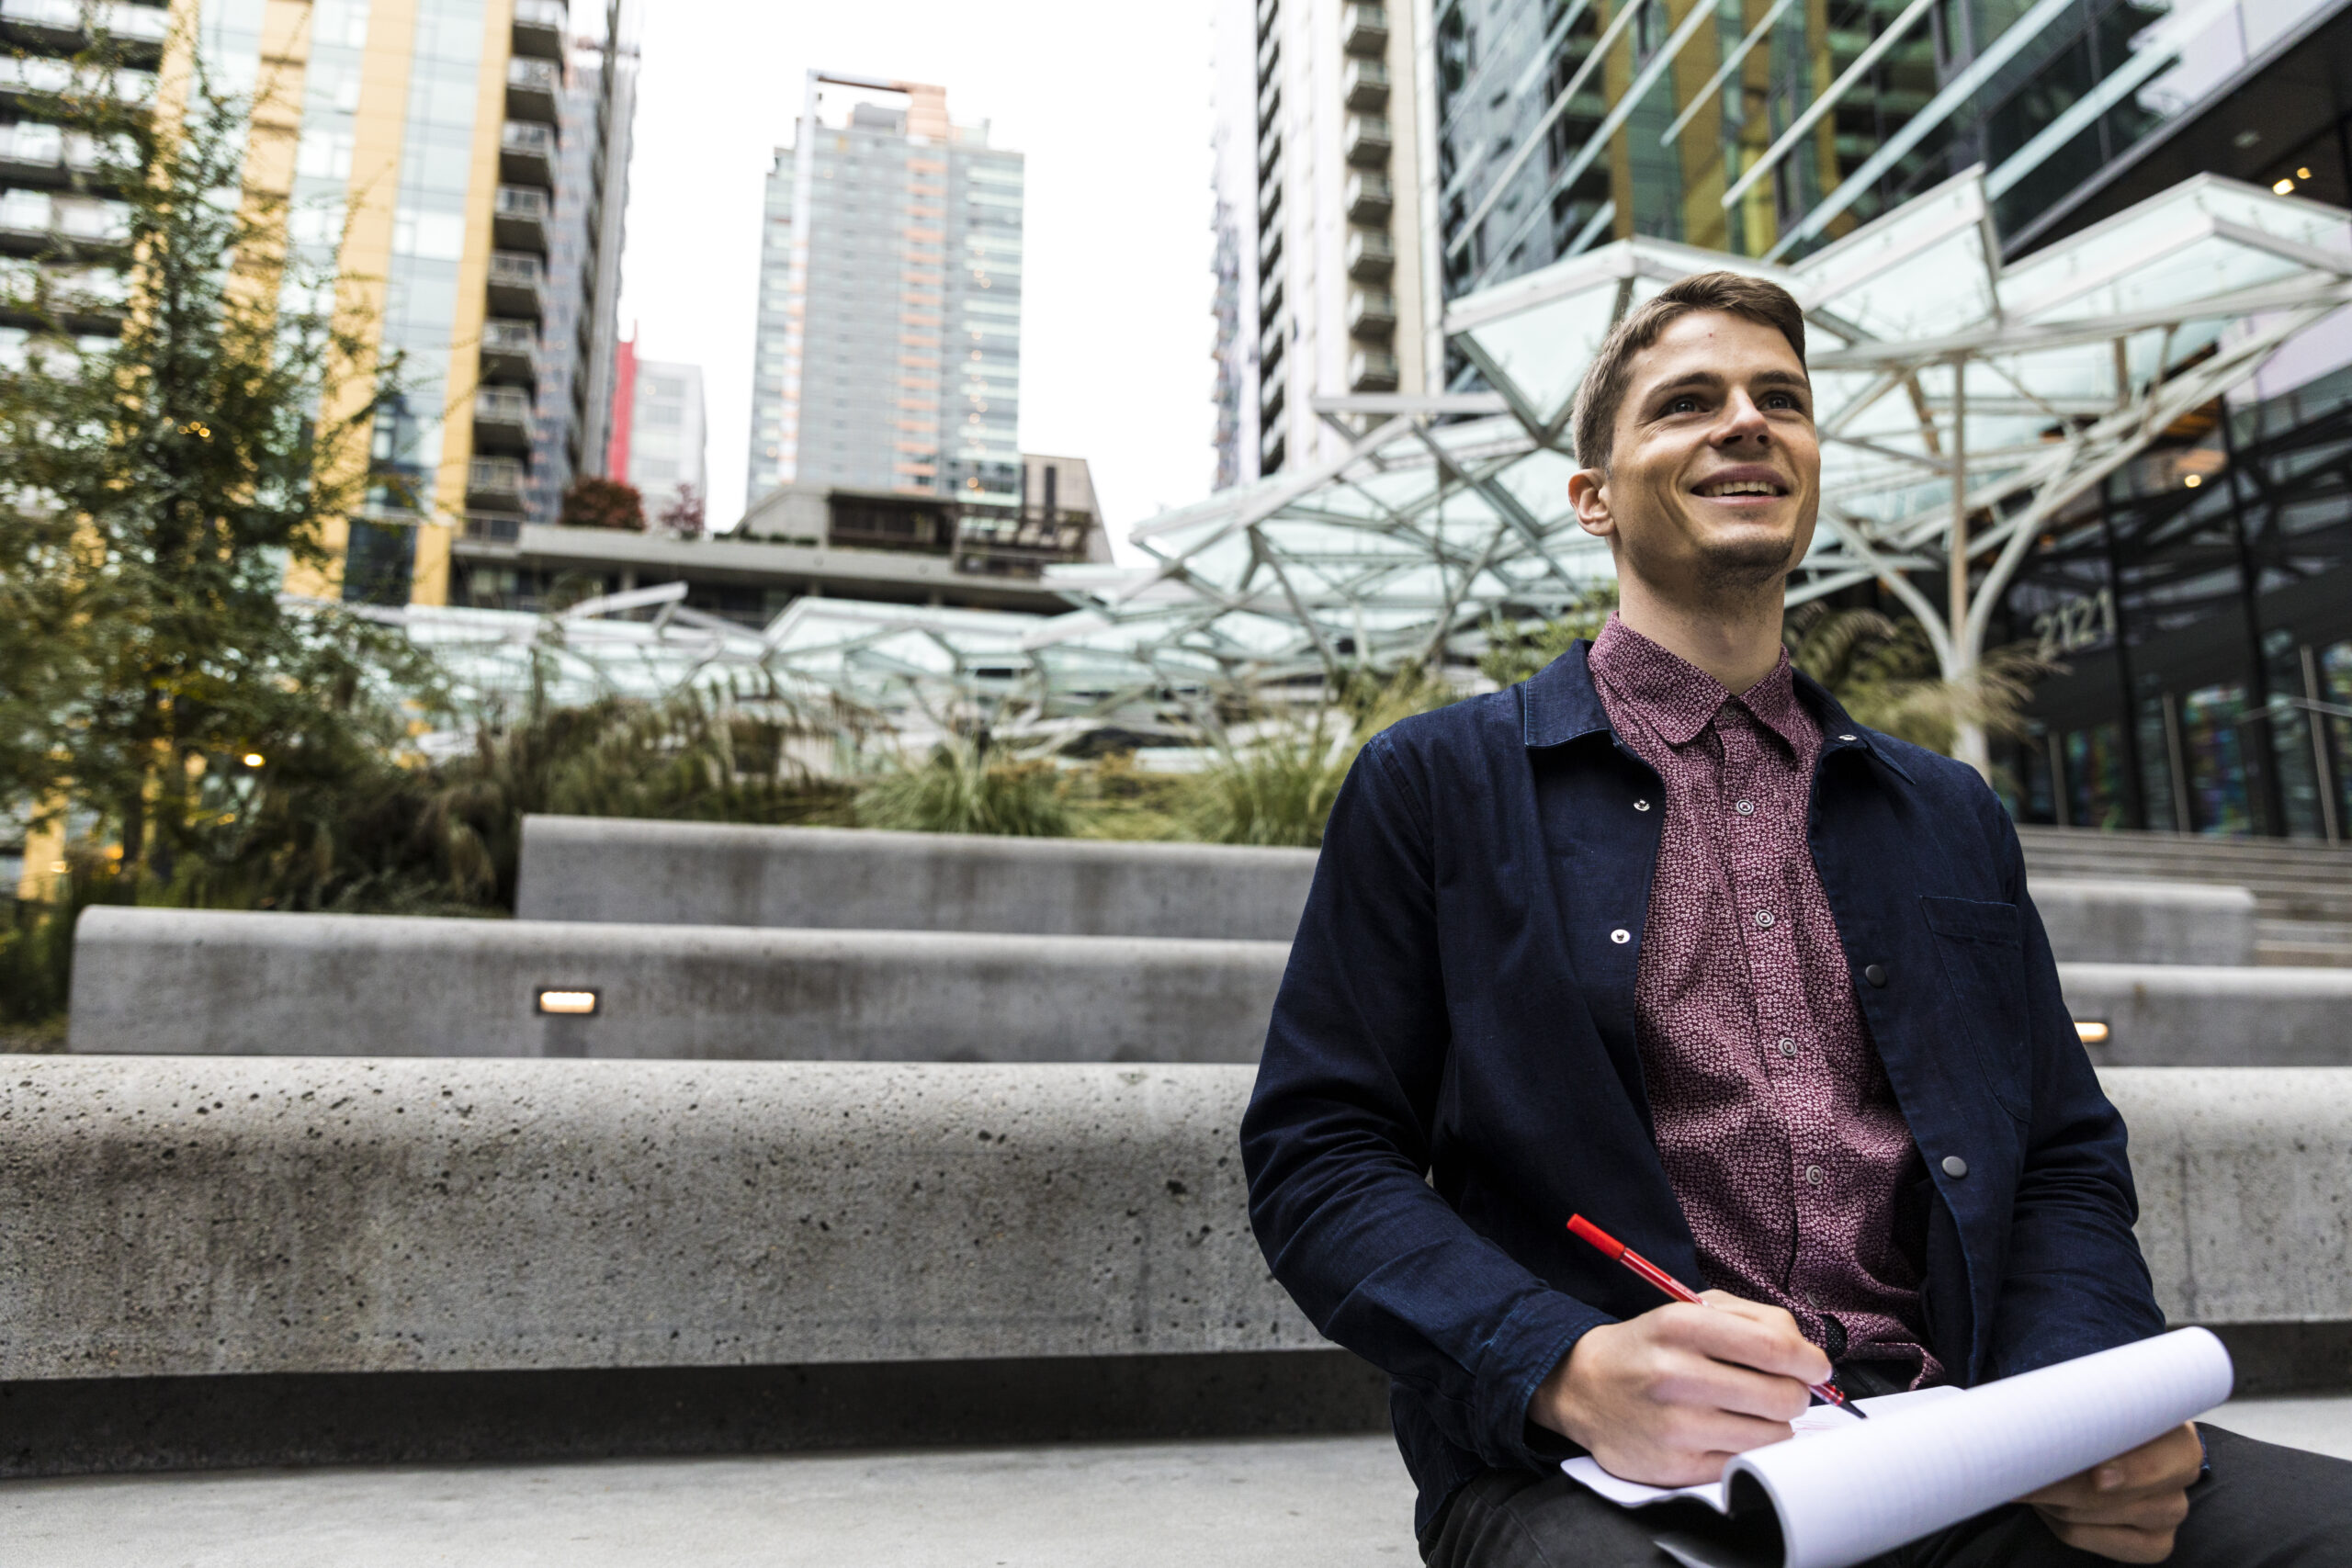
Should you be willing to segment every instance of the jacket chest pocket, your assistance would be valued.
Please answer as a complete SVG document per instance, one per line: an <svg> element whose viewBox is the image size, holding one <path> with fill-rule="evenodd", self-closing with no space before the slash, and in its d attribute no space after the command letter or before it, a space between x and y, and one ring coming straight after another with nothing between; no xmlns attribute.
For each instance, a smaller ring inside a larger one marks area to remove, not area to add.
<svg viewBox="0 0 2352 1568"><path fill-rule="evenodd" d="M2020 912L2015 904L1924 895L1919 901L1954 1002L1953 1029L1967 1037L1986 1087L2009 1113L2021 1121L2030 1118L2030 1059Z"/></svg>

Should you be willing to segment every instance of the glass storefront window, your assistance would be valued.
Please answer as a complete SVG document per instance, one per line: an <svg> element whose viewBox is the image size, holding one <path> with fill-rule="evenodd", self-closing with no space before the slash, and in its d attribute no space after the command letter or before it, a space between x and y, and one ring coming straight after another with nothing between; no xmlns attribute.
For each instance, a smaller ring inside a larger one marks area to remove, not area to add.
<svg viewBox="0 0 2352 1568"><path fill-rule="evenodd" d="M2250 792L2245 730L2240 721L2246 714L2245 689L2241 682L2221 682L2188 693L2180 698L2180 738L2194 831L2216 835L2245 835L2256 832L2256 825Z"/></svg>
<svg viewBox="0 0 2352 1568"><path fill-rule="evenodd" d="M2341 641L2319 652L2318 661L2323 701L2336 708L2352 708L2352 641ZM2346 777L2346 763L2352 763L2352 718L2339 713L2326 716L2338 800L2339 820L2352 825L2352 780Z"/></svg>
<svg viewBox="0 0 2352 1568"><path fill-rule="evenodd" d="M2112 722L2065 734L2063 748L2069 822L2074 825L2111 830L2129 827L2124 763L2120 726Z"/></svg>
<svg viewBox="0 0 2352 1568"><path fill-rule="evenodd" d="M2146 817L2145 827L2151 830L2170 831L2181 830L2175 807L2176 797L2172 767L2173 741L2162 696L2143 697L2137 715L2137 738L2142 767L2143 796Z"/></svg>

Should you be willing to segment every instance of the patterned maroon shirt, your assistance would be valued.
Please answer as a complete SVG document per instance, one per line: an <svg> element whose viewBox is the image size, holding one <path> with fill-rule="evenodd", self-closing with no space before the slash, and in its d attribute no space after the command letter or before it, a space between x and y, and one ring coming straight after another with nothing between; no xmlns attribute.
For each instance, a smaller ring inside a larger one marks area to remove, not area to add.
<svg viewBox="0 0 2352 1568"><path fill-rule="evenodd" d="M1807 841L1811 781L1823 737L1796 694L1786 652L1771 673L1736 698L1713 678L1612 617L1590 649L1589 666L1618 739L1658 773L1665 792L1661 840L1636 975L1636 1039L1664 1169L1690 1225L1709 1285L1791 1311L1808 1337L1836 1356L1912 1362L1921 1382L1941 1381L1941 1369L1926 1346L1917 1269L1898 1245L1897 1195L1920 1161L1852 992L1849 970Z"/></svg>

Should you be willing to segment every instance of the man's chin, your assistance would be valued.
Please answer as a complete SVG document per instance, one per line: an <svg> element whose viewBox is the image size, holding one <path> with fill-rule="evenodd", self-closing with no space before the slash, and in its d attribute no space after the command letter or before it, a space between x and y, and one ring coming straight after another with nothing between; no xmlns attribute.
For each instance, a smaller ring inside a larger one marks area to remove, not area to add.
<svg viewBox="0 0 2352 1568"><path fill-rule="evenodd" d="M1702 542L1699 548L1696 578L1701 586L1712 592L1749 591L1763 588L1784 578L1796 563L1797 553L1792 540L1784 535L1752 534L1743 537L1721 538Z"/></svg>

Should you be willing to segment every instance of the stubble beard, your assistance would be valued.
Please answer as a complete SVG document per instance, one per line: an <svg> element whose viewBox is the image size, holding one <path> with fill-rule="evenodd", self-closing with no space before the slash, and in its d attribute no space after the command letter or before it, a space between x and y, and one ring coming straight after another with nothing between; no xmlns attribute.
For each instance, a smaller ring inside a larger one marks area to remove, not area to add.
<svg viewBox="0 0 2352 1568"><path fill-rule="evenodd" d="M1698 558L1688 581L1692 591L1702 600L1717 603L1743 603L1763 594L1781 592L1796 561L1793 539L1749 536L1732 540L1695 541ZM1620 534L1627 566L1644 581L1657 585L1666 580L1649 568L1667 564L1650 559L1648 551L1630 535Z"/></svg>

